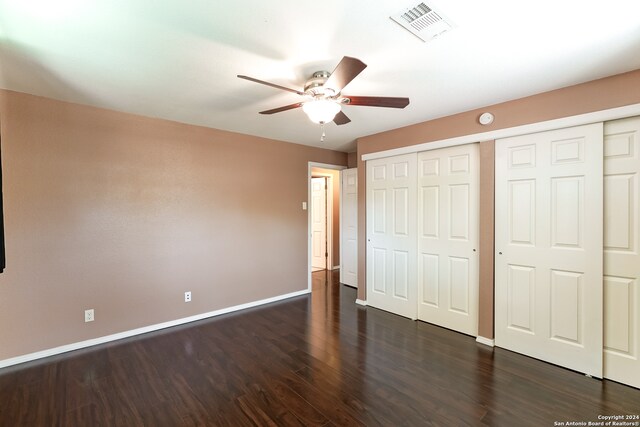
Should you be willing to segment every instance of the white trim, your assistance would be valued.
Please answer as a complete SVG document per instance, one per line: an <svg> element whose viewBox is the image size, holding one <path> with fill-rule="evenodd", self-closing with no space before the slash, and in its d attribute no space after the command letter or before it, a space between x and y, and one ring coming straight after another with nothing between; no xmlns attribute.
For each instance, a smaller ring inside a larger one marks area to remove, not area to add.
<svg viewBox="0 0 640 427"><path fill-rule="evenodd" d="M305 289L290 293L221 309L188 317L143 327L110 335L65 345L24 355L8 359L0 360L0 368L3 368L67 352L101 344L176 326L196 321L258 306L291 298L310 293L310 290Z"/></svg>
<svg viewBox="0 0 640 427"><path fill-rule="evenodd" d="M347 166L338 165L334 164L330 164L315 162L311 162L310 160L309 164L309 168L314 167L318 168L336 170L341 171L339 170L347 169Z"/></svg>
<svg viewBox="0 0 640 427"><path fill-rule="evenodd" d="M357 299L356 298L355 303L359 305L367 307L366 306L368 305L366 300Z"/></svg>
<svg viewBox="0 0 640 427"><path fill-rule="evenodd" d="M490 339L480 336L479 335L476 339L476 342L487 346L494 347L495 345L495 343L494 339Z"/></svg>
<svg viewBox="0 0 640 427"><path fill-rule="evenodd" d="M504 138L564 128L618 119L640 115L640 104L633 104L626 106L620 107L572 116L540 122L457 137L387 150L362 155L362 160L366 161L381 158L430 150L460 145Z"/></svg>

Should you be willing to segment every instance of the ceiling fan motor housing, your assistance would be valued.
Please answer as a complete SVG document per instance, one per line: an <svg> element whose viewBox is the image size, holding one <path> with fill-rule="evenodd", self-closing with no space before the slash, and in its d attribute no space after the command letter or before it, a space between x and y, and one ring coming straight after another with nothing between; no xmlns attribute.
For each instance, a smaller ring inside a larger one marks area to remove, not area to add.
<svg viewBox="0 0 640 427"><path fill-rule="evenodd" d="M307 80L304 87L304 92L309 95L313 97L332 97L337 95L332 89L323 87L325 83L331 75L331 73L327 71L318 71L314 72L310 79Z"/></svg>

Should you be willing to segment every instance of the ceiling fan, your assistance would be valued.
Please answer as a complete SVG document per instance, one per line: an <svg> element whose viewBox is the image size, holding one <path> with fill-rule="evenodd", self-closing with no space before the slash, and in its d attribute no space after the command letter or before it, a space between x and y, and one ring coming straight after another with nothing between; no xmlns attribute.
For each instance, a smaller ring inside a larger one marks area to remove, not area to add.
<svg viewBox="0 0 640 427"><path fill-rule="evenodd" d="M345 113L341 111L341 105L347 105L398 108L405 108L409 103L409 98L397 97L353 96L341 94L341 90L368 66L356 58L345 56L331 73L324 71L316 71L304 85L304 90L300 91L244 75L238 75L239 78L262 84L297 94L306 98L305 100L292 104L260 112L260 114L273 114L301 107L311 121L323 125L331 121L339 125L344 125L351 121Z"/></svg>

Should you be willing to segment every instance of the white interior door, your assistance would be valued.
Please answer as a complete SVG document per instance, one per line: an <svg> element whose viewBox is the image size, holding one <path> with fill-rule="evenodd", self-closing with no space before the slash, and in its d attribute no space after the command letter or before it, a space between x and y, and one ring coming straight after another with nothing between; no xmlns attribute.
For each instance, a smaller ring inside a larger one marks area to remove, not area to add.
<svg viewBox="0 0 640 427"><path fill-rule="evenodd" d="M602 297L603 191L603 127L602 123L500 140L496 142L496 192L495 333L496 345L598 377L602 377L603 332Z"/></svg>
<svg viewBox="0 0 640 427"><path fill-rule="evenodd" d="M417 273L416 258L416 153L393 157L367 161L367 305L392 312L412 319L416 318L417 304L416 277Z"/></svg>
<svg viewBox="0 0 640 427"><path fill-rule="evenodd" d="M341 213L342 217L340 222L341 226L341 240L340 251L341 257L340 282L353 287L357 287L357 168L341 170Z"/></svg>
<svg viewBox="0 0 640 427"><path fill-rule="evenodd" d="M477 143L418 153L418 258L418 319L477 337L478 321L478 255L477 251L479 240L479 148Z"/></svg>
<svg viewBox="0 0 640 427"><path fill-rule="evenodd" d="M640 291L639 287L640 273L640 181L640 117L605 123L604 158L604 326L604 377L640 388Z"/></svg>
<svg viewBox="0 0 640 427"><path fill-rule="evenodd" d="M312 229L312 271L323 270L327 268L327 244L326 235L327 231L326 226L327 221L326 214L326 195L327 189L325 177L311 178L312 195L311 207Z"/></svg>

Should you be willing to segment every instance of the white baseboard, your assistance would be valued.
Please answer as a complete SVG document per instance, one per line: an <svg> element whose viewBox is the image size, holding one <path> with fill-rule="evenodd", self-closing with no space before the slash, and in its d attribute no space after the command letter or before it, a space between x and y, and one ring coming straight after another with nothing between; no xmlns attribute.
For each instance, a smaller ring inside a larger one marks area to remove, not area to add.
<svg viewBox="0 0 640 427"><path fill-rule="evenodd" d="M303 290L243 304L183 318L166 322L143 327L118 333L97 338L74 343L36 352L3 360L0 360L0 368L4 368L10 366L67 352L134 336L192 322L229 313L283 300L310 293L310 289Z"/></svg>
<svg viewBox="0 0 640 427"><path fill-rule="evenodd" d="M476 339L476 342L487 346L494 347L495 345L494 339L490 339L480 336L479 335Z"/></svg>
<svg viewBox="0 0 640 427"><path fill-rule="evenodd" d="M355 303L359 305L364 306L365 306L366 308L367 304L366 300L357 299L356 298Z"/></svg>

